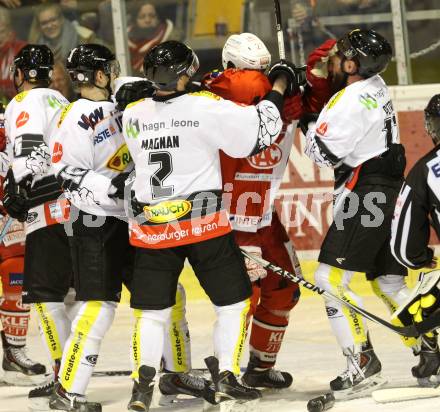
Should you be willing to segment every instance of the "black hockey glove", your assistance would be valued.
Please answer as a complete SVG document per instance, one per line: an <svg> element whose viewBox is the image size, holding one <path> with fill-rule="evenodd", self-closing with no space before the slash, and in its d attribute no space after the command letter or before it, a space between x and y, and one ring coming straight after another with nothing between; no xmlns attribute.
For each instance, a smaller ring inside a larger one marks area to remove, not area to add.
<svg viewBox="0 0 440 412"><path fill-rule="evenodd" d="M3 200L3 206L11 217L16 219L21 222L25 222L27 220L29 207L28 194L30 190L32 178L25 178L20 184L16 183L12 168L9 168L4 181L3 186L4 193Z"/></svg>
<svg viewBox="0 0 440 412"><path fill-rule="evenodd" d="M151 82L147 80L140 80L133 82L127 83L120 87L118 91L115 96L117 102L116 109L120 111L124 111L127 105L131 103L139 100L143 98L151 97L155 90Z"/></svg>
<svg viewBox="0 0 440 412"><path fill-rule="evenodd" d="M108 197L109 196L111 198L124 199L124 195L126 184L127 179L128 179L131 173L132 172L123 172L125 173L121 173L117 176L111 180L111 184Z"/></svg>
<svg viewBox="0 0 440 412"><path fill-rule="evenodd" d="M285 92L285 96L291 96L296 94L300 92L300 81L302 69L297 69L294 64L285 60L280 60L272 65L268 73L268 77L272 84L273 84L280 75L284 75L287 80L287 87Z"/></svg>

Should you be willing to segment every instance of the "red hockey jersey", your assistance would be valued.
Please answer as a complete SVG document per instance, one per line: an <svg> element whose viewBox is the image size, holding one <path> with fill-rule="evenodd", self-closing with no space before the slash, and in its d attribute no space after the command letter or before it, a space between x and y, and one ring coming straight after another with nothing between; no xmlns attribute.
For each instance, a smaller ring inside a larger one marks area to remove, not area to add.
<svg viewBox="0 0 440 412"><path fill-rule="evenodd" d="M271 224L273 206L288 160L297 122L291 123L298 118L295 110L297 98L287 99L283 114L283 130L275 143L264 151L254 156L241 159L234 159L221 152L221 162L225 205L229 211L233 229L242 231L255 232L260 228ZM245 105L256 104L272 89L272 85L263 73L253 70L228 69L223 72L212 72L203 79L203 86L223 98Z"/></svg>

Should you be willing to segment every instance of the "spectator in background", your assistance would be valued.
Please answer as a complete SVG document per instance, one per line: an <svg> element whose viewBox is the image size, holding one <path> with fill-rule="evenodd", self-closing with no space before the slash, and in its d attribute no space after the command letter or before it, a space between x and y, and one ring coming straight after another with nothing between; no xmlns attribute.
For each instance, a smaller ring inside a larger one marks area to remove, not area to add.
<svg viewBox="0 0 440 412"><path fill-rule="evenodd" d="M0 7L0 96L1 100L11 100L17 93L13 80L13 75L10 71L10 68L13 62L14 57L23 46L27 43L17 39L16 35L11 26L11 16L9 11L3 7Z"/></svg>
<svg viewBox="0 0 440 412"><path fill-rule="evenodd" d="M35 20L29 38L29 43L46 44L53 52L55 59L64 61L67 57L70 50L79 44L84 43L99 43L99 41L91 30L77 24L74 24L65 18L62 12L62 7L58 4L52 4L48 3L39 7L35 15Z"/></svg>
<svg viewBox="0 0 440 412"><path fill-rule="evenodd" d="M339 38L351 28L353 28L353 24L349 22L345 25L336 25L324 26L318 18L326 16L334 16L382 13L390 11L390 2L381 0L299 0L294 2L291 11L291 15L296 23L296 32L300 31L303 37L305 55L307 55L316 47L328 38ZM392 39L391 35L387 31L383 24L369 24L368 27L378 30L390 40ZM365 24L357 24L356 27L361 28L365 28ZM391 28L391 23L384 25Z"/></svg>
<svg viewBox="0 0 440 412"><path fill-rule="evenodd" d="M132 5L132 23L128 28L128 42L131 58L131 63L134 75L142 73L143 58L150 49L158 44L171 39L174 26L170 19L162 19L158 14L155 6L149 1L135 1Z"/></svg>
<svg viewBox="0 0 440 412"><path fill-rule="evenodd" d="M59 91L67 100L72 101L76 100L75 95L70 77L65 67L64 62L60 61L56 61L53 68L53 72L51 80L50 88Z"/></svg>

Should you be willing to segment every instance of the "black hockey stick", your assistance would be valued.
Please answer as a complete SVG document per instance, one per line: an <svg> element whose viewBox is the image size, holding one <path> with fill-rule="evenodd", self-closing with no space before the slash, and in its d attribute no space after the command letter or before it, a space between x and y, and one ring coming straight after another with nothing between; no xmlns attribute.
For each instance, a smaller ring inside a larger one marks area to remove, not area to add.
<svg viewBox="0 0 440 412"><path fill-rule="evenodd" d="M285 50L284 35L282 25L281 15L280 2L279 0L274 0L275 16L276 24L277 38L278 42L279 56L281 60L285 60L286 58Z"/></svg>
<svg viewBox="0 0 440 412"><path fill-rule="evenodd" d="M266 269L270 270L285 278L306 288L313 292L332 300L337 301L373 322L377 323L400 335L408 337L418 337L420 334L418 328L414 325L400 327L396 326L357 306L331 293L324 290L302 278L275 265L263 259L248 253L241 248L243 255L259 264Z"/></svg>

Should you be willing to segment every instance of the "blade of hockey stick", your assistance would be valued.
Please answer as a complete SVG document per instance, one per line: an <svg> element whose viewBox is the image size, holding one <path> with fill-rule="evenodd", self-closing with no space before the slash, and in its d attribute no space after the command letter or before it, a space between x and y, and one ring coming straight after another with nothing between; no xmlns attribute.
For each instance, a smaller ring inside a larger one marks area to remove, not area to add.
<svg viewBox="0 0 440 412"><path fill-rule="evenodd" d="M8 231L13 222L13 218L9 216L0 234L0 243L2 242Z"/></svg>
<svg viewBox="0 0 440 412"><path fill-rule="evenodd" d="M286 58L284 36L282 25L281 14L280 1L278 0L274 0L275 17L276 25L277 38L278 42L279 56L281 60L285 60Z"/></svg>
<svg viewBox="0 0 440 412"><path fill-rule="evenodd" d="M379 403L385 403L406 401L413 400L429 398L438 397L440 396L440 385L435 388L413 387L390 388L378 390L373 392L372 396L375 401Z"/></svg>
<svg viewBox="0 0 440 412"><path fill-rule="evenodd" d="M322 289L310 282L267 261L263 259L250 254L241 249L243 255L259 264L263 267L272 271L283 277L284 277L320 295L332 300L336 301L353 310L371 321L381 325L400 335L408 337L416 337L420 335L417 329L414 325L400 327L396 326L361 308L333 294Z"/></svg>

